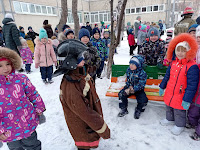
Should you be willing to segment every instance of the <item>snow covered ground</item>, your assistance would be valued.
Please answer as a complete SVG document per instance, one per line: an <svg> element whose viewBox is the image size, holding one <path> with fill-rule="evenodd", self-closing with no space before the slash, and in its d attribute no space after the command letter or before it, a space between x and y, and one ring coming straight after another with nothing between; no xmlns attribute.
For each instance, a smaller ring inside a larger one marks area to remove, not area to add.
<svg viewBox="0 0 200 150"><path fill-rule="evenodd" d="M117 117L119 110L118 106L119 100L116 98L106 97L105 94L110 84L110 80L105 78L101 79L96 79L96 85L97 91L101 100L105 120L111 130L111 138L107 140L101 140L99 147L95 150L198 150L200 143L193 140L188 136L194 132L191 128L190 130L186 129L180 136L175 136L171 134L170 130L172 126L163 127L158 123L161 119L165 118L165 107L164 103L153 102L149 102L144 113L140 116L142 117L138 120L134 119L133 115L136 104L135 100L130 100L128 108L129 112L127 116L121 118ZM42 150L76 150L73 140L66 125L61 104L59 98L59 88L62 76L58 77L54 79L54 83L49 85L44 85L41 80L40 75L39 69L35 69L33 65L32 68L33 72L28 76L37 89L41 95L46 105L46 110L45 114L47 118L47 122L45 124L39 125L37 129L38 137L42 142ZM115 64L128 64L130 58L129 53L129 48L126 36L120 45L122 46L117 49L118 53L114 57ZM2 150L8 150L8 149L5 143Z"/></svg>

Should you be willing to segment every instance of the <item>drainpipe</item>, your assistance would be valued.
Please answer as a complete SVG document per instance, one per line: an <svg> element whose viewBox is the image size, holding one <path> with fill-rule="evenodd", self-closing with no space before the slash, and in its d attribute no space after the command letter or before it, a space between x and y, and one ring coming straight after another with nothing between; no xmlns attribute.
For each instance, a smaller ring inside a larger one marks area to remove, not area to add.
<svg viewBox="0 0 200 150"><path fill-rule="evenodd" d="M2 12L3 16L5 16L5 9L3 0L0 0L1 4Z"/></svg>
<svg viewBox="0 0 200 150"><path fill-rule="evenodd" d="M14 14L12 9L11 0L9 0L10 10L11 14L12 12L13 20L15 20Z"/></svg>

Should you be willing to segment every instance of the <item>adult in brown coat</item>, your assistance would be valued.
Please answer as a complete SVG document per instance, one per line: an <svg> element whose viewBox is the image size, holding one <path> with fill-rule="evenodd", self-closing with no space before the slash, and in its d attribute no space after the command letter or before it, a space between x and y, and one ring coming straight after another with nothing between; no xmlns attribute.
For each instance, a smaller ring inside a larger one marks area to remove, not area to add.
<svg viewBox="0 0 200 150"><path fill-rule="evenodd" d="M43 28L47 31L48 38L51 38L53 35L53 31L51 25L52 24L48 24L48 20L44 20L43 24Z"/></svg>
<svg viewBox="0 0 200 150"><path fill-rule="evenodd" d="M80 67L83 67L84 63L83 52L86 52L87 48L84 44L77 40L71 39L72 40L67 40L58 46L58 55L62 56L66 54L67 55L61 68L61 70L66 73L63 77L60 88L60 100L62 104L66 121L70 132L75 142L75 144L79 150L84 149L97 148L101 137L105 139L110 138L110 130L104 120L100 100L97 94L93 83L92 82L92 78L89 74L86 76L80 73L79 70ZM76 62L76 64L73 63Z"/></svg>

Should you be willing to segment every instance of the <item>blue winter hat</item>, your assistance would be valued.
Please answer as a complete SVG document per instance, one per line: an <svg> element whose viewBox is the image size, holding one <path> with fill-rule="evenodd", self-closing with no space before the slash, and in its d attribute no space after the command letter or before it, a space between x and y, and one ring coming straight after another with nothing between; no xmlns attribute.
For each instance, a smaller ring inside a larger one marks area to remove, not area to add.
<svg viewBox="0 0 200 150"><path fill-rule="evenodd" d="M159 39L160 37L159 31L156 27L152 27L149 29L148 36L148 37L153 36L158 36Z"/></svg>
<svg viewBox="0 0 200 150"><path fill-rule="evenodd" d="M136 65L136 66L138 69L140 65L140 61L136 58L138 57L134 57L134 56L130 59L129 64L133 64Z"/></svg>
<svg viewBox="0 0 200 150"><path fill-rule="evenodd" d="M43 37L44 38L48 39L48 36L46 30L43 28L41 28L39 34L39 39L40 41Z"/></svg>
<svg viewBox="0 0 200 150"><path fill-rule="evenodd" d="M200 24L200 16L196 19L196 22L199 26Z"/></svg>
<svg viewBox="0 0 200 150"><path fill-rule="evenodd" d="M66 29L64 33L65 37L66 35L66 38L69 33L73 33L74 35L74 31L70 29Z"/></svg>
<svg viewBox="0 0 200 150"><path fill-rule="evenodd" d="M198 24L194 24L189 27L187 32L189 33L193 31L197 32L196 31L196 27L197 29Z"/></svg>
<svg viewBox="0 0 200 150"><path fill-rule="evenodd" d="M98 28L94 28L93 31L93 36L95 33L99 33L100 35L100 30Z"/></svg>
<svg viewBox="0 0 200 150"><path fill-rule="evenodd" d="M141 24L141 26L140 30L145 30L147 26L143 24Z"/></svg>
<svg viewBox="0 0 200 150"><path fill-rule="evenodd" d="M84 28L82 28L79 32L79 39L81 40L82 37L87 36L89 38L90 38L90 34L88 30Z"/></svg>

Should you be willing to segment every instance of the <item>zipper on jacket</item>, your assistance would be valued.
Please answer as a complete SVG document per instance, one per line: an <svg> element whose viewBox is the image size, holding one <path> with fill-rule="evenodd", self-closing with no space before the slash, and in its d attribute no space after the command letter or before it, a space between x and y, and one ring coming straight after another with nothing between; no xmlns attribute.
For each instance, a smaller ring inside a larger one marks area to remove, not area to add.
<svg viewBox="0 0 200 150"><path fill-rule="evenodd" d="M173 90L173 95L170 100L169 105L170 106L172 98L173 98L175 89L178 79L181 69L182 71L183 66L184 65L182 65L177 77L177 78L174 89Z"/></svg>
<svg viewBox="0 0 200 150"><path fill-rule="evenodd" d="M46 60L46 64L48 68L47 60L47 56L46 47L46 43L45 45L45 50Z"/></svg>

